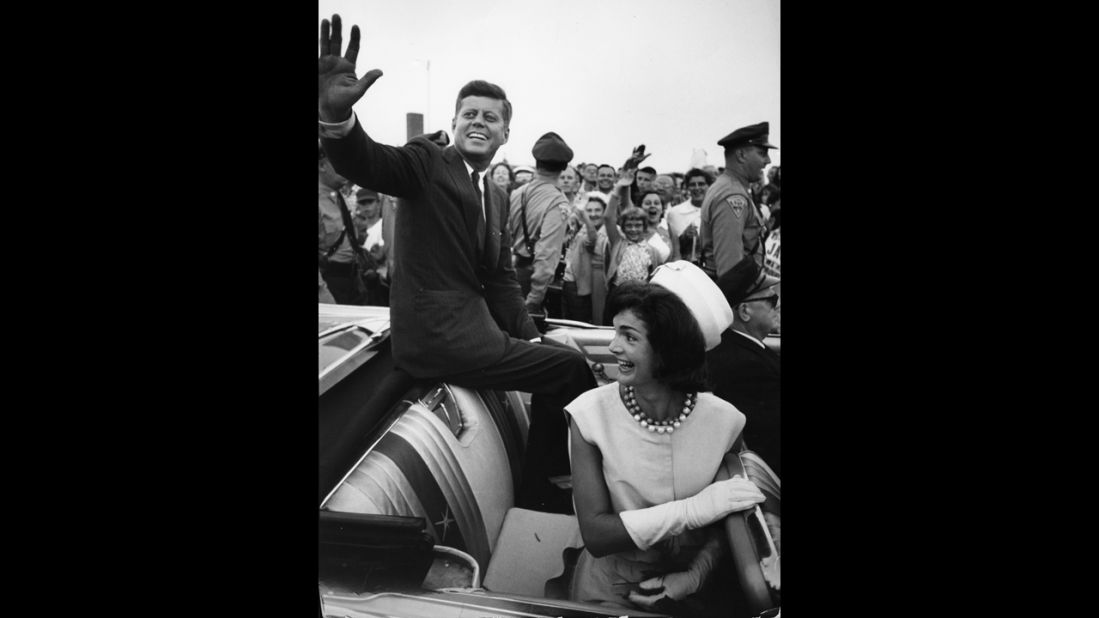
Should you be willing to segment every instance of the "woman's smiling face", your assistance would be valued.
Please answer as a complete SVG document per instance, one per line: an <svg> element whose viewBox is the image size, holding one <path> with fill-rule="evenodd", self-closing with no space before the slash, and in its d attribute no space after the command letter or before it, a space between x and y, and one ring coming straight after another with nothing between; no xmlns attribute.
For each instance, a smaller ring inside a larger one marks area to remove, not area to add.
<svg viewBox="0 0 1099 618"><path fill-rule="evenodd" d="M617 381L622 384L636 387L654 381L653 373L656 365L656 354L648 340L648 327L632 310L626 309L615 316L612 321L615 331L615 335L609 347L610 352L618 361L618 374Z"/></svg>

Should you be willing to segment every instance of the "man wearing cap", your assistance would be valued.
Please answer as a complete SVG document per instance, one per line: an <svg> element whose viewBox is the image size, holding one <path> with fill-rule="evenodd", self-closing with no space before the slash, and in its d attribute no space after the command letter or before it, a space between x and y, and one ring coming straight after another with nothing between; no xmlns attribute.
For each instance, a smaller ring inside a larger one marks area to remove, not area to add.
<svg viewBox="0 0 1099 618"><path fill-rule="evenodd" d="M338 304L361 304L360 288L354 279L356 275L353 265L353 250L351 244L351 235L346 230L341 205L346 209L346 204L340 191L347 183L347 179L335 171L324 150L319 147L318 188L318 265L321 276L333 301ZM325 298L325 290L320 290L321 298Z"/></svg>
<svg viewBox="0 0 1099 618"><path fill-rule="evenodd" d="M356 208L353 219L356 229L358 239L362 244L363 249L370 255L374 269L374 275L367 282L364 305L389 306L389 287L387 277L387 246L384 239L384 228L386 224L380 195L374 190L363 187L356 190Z"/></svg>
<svg viewBox="0 0 1099 618"><path fill-rule="evenodd" d="M761 266L764 258L764 243L766 236L765 219L753 200L748 188L750 184L761 180L763 171L770 162L768 150L776 147L768 143L769 123L764 122L739 129L719 140L718 144L724 147L725 170L707 191L702 203L700 237L704 270L713 277L719 277L748 255Z"/></svg>
<svg viewBox="0 0 1099 618"><path fill-rule="evenodd" d="M495 154L508 139L512 108L502 87L477 79L459 89L451 128L454 144L443 147L422 135L400 147L376 143L367 133L352 107L383 74L376 68L357 78L355 66L361 40L358 26L353 28L343 57L340 16L322 20L318 69L318 121L323 145L337 171L353 181L399 198L392 247L398 271L393 278L390 295L391 351L396 368L418 380L446 382L469 388L531 392L531 418L516 505L527 509L572 512L571 499L549 479L569 474L564 404L597 385L583 355L577 350L544 344L525 307L512 265L506 193L484 176Z"/></svg>
<svg viewBox="0 0 1099 618"><path fill-rule="evenodd" d="M779 323L779 279L765 274L754 260L747 257L716 280L733 310L733 324L721 335L721 343L707 353L708 370L714 385L714 394L731 403L747 417L744 438L746 447L760 455L775 472L780 474L780 356L764 344L764 339Z"/></svg>
<svg viewBox="0 0 1099 618"><path fill-rule="evenodd" d="M536 161L535 176L530 182L515 190L511 195L508 228L513 241L512 246L516 276L525 299L526 311L531 314L544 314L543 306L548 286L554 278L556 268L561 257L565 236L565 224L569 211L569 201L557 185L558 177L573 157L573 152L560 136L549 131L538 139L531 151Z"/></svg>

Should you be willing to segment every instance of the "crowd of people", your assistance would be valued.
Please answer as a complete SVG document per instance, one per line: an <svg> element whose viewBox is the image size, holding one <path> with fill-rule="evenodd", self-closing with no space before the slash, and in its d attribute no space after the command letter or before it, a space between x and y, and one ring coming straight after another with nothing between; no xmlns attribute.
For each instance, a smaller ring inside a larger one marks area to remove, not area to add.
<svg viewBox="0 0 1099 618"><path fill-rule="evenodd" d="M492 164L486 175L490 182L503 190L510 204L507 224L513 244L512 259L530 313L603 325L611 324L603 305L608 292L621 281L646 279L658 265L683 259L701 267L715 278L742 258L746 242L755 260L770 276L781 277L781 167L772 165L761 180L741 180L747 199L715 192L710 205L731 199L727 213L707 217L707 234L703 236L703 203L711 187L731 185L724 167L710 166L660 174L651 166L629 171L608 165L538 161L535 166L513 166L505 160ZM321 148L320 190L320 302L388 306L388 289L391 283L392 231L398 199L348 181L328 167ZM355 243L368 254L364 268L377 272L377 278L356 290L350 275ZM344 233L345 226L336 202L338 192L349 208L353 234ZM564 140L552 133L555 147L569 148ZM534 149L548 147L550 137L543 136ZM626 270L618 271L627 253Z"/></svg>
<svg viewBox="0 0 1099 618"><path fill-rule="evenodd" d="M577 163L566 140L553 131L541 136L531 148L534 167L492 161L508 138L513 106L500 85L473 80L459 90L450 132L415 137L402 147L376 143L352 107L382 75L377 69L355 74L360 32L353 27L343 56L340 19L322 21L319 66L319 285L321 302L391 305L391 346L396 369L417 377L471 387L531 392L531 421L516 506L576 515L585 545L571 586L573 599L623 608L654 608L659 600L697 601L696 607L720 608L728 590L706 585L725 548L715 522L768 500L752 480L720 477L723 457L749 448L778 471L779 358L763 341L779 327L781 169L769 165L768 122L742 127L716 141L724 150L724 165L676 171L643 167L645 146L637 146L621 165ZM576 349L544 344L533 318L546 314L614 327L609 351L618 363L617 381L598 388L584 356ZM571 474L571 493L551 480ZM778 513L767 519L778 544Z"/></svg>

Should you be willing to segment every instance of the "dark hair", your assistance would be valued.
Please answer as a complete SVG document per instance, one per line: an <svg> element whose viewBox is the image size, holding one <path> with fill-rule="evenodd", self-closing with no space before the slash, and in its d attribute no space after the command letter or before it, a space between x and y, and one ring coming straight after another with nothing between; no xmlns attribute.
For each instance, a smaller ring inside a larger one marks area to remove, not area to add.
<svg viewBox="0 0 1099 618"><path fill-rule="evenodd" d="M601 203L605 212L607 204L603 198L599 196L589 196L587 200L588 202L595 201Z"/></svg>
<svg viewBox="0 0 1099 618"><path fill-rule="evenodd" d="M701 176L705 179L708 185L712 185L715 180L713 176L705 170L698 168L692 168L685 173L682 184L687 185L692 177Z"/></svg>
<svg viewBox="0 0 1099 618"><path fill-rule="evenodd" d="M628 281L615 287L607 301L611 316L630 309L646 326L648 342L653 349L655 356L653 375L655 379L675 390L689 392L708 390L706 370L705 339L696 319L680 297L662 286L646 282Z"/></svg>
<svg viewBox="0 0 1099 618"><path fill-rule="evenodd" d="M646 167L641 168L637 171L640 172L644 172L650 174L654 176L654 180L657 174L655 169L654 168L650 166L646 166Z"/></svg>
<svg viewBox="0 0 1099 618"><path fill-rule="evenodd" d="M491 179L494 175L495 170L499 167L503 166L508 170L509 182L514 181L514 172L511 167L508 163L502 161L495 164L491 166L488 173L488 177Z"/></svg>
<svg viewBox="0 0 1099 618"><path fill-rule="evenodd" d="M472 96L478 96L501 100L503 103L503 114L505 126L509 124L512 114L512 108L503 89L496 85L486 81L480 80L475 80L469 82L460 89L456 101L455 114L461 109L461 103L464 98Z"/></svg>
<svg viewBox="0 0 1099 618"><path fill-rule="evenodd" d="M617 173L617 167L616 169L613 165L607 164L602 164L598 165L598 169L607 168L613 169L612 170L616 175Z"/></svg>
<svg viewBox="0 0 1099 618"><path fill-rule="evenodd" d="M655 189L651 189L640 193L638 204L642 203L647 195L651 194L656 195L661 202L662 206L667 206L667 202L663 194L659 191Z"/></svg>
<svg viewBox="0 0 1099 618"><path fill-rule="evenodd" d="M773 184L768 184L762 187L760 191L761 202L770 205L781 198L781 191L779 187L772 183ZM763 197L765 193L770 193L769 199L763 201Z"/></svg>

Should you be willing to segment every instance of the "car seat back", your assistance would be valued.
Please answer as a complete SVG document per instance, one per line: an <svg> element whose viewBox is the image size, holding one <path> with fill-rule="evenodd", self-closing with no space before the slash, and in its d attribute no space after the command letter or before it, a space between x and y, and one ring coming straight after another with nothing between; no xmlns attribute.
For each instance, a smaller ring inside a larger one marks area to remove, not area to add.
<svg viewBox="0 0 1099 618"><path fill-rule="evenodd" d="M462 550L473 556L484 570L494 549L507 510L513 506L530 416L516 392L477 390L439 384L418 401L408 403L322 503L322 509L339 512L423 517L436 543Z"/></svg>

